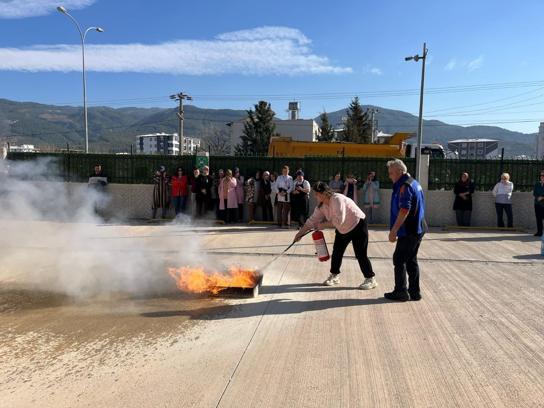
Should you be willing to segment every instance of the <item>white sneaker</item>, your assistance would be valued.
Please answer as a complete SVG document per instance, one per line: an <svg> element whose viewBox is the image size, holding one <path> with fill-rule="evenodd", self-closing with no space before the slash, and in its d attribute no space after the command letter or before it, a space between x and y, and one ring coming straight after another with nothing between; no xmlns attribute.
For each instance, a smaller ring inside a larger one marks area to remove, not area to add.
<svg viewBox="0 0 544 408"><path fill-rule="evenodd" d="M323 283L323 285L327 286L331 286L339 284L340 281L339 278L338 274L333 274L331 273L329 277Z"/></svg>
<svg viewBox="0 0 544 408"><path fill-rule="evenodd" d="M364 281L358 288L362 290L369 290L374 288L378 286L377 282L376 282L374 277L370 278L366 278Z"/></svg>

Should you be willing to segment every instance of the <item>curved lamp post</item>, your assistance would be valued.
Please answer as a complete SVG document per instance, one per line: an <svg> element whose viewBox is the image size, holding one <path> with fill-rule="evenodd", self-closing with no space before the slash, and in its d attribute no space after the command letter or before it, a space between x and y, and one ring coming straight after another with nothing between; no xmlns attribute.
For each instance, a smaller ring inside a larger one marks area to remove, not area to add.
<svg viewBox="0 0 544 408"><path fill-rule="evenodd" d="M100 27L89 27L83 32L78 22L73 16L69 14L65 7L61 6L56 8L59 12L65 15L73 21L77 28L80 35L82 50L82 66L83 88L83 95L84 117L85 139L85 153L89 153L88 123L87 107L86 94L86 83L85 60L85 39L89 31L96 31L101 33L105 31Z"/></svg>

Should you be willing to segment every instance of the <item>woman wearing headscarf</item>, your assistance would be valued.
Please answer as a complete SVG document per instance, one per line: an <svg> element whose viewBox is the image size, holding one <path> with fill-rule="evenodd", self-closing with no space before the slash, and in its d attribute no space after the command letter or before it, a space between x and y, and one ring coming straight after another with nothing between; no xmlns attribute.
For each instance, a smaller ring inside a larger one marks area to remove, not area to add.
<svg viewBox="0 0 544 408"><path fill-rule="evenodd" d="M474 194L475 188L474 184L471 180L468 173L463 172L454 187L455 201L454 199L453 209L456 213L457 226L470 226L471 222L472 202L472 195Z"/></svg>
<svg viewBox="0 0 544 408"><path fill-rule="evenodd" d="M170 205L170 194L169 183L170 181L168 175L166 174L166 170L165 166L160 166L156 172L153 178L154 185L153 194L152 217L155 220L157 213L157 209L162 208L162 219L166 218L167 211Z"/></svg>

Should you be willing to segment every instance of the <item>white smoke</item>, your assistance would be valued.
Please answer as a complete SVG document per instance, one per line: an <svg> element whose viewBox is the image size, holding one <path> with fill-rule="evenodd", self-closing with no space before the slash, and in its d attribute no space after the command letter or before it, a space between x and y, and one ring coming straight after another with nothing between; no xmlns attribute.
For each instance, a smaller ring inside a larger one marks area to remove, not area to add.
<svg viewBox="0 0 544 408"><path fill-rule="evenodd" d="M80 298L100 294L119 292L137 295L161 292L176 287L166 271L167 266L207 265L199 250L199 243L190 229L190 225L154 226L136 229L121 225L105 225L94 209L104 205L105 197L98 192L81 184L61 182L54 175L55 163L50 160L39 160L23 162L0 160L0 287L7 285L59 292ZM165 246L166 239L177 241L180 245Z"/></svg>

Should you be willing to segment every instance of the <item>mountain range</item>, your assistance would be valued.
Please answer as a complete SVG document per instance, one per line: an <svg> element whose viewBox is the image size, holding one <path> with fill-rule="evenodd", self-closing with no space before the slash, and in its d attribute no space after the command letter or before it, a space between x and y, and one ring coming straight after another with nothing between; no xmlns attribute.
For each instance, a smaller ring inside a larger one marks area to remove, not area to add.
<svg viewBox="0 0 544 408"><path fill-rule="evenodd" d="M82 128L83 112L81 107L49 105L30 102L16 102L0 98L0 141L8 141L14 144L33 144L41 148L64 148L67 144L73 149L81 149L84 143ZM129 151L137 135L158 132L178 132L177 108L142 108L130 107L122 108L100 107L88 108L89 140L91 151L110 152ZM524 154L530 156L535 155L535 134L526 134L492 126L472 126L466 127L449 124L435 120L424 120L424 143L438 142L446 146L448 140L463 138L487 138L500 140L500 147L505 147L505 156L511 156ZM225 124L245 118L247 113L243 110L197 108L193 105L186 105L184 115L184 136L206 138L211 135L228 134L229 129ZM393 133L397 131L417 131L418 117L405 112L373 106L364 106L378 109L376 116L378 129L386 133ZM334 125L342 123L342 119L346 114L344 109L328 113L330 122Z"/></svg>

